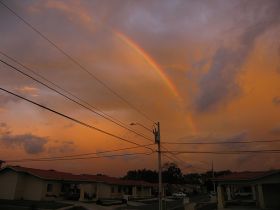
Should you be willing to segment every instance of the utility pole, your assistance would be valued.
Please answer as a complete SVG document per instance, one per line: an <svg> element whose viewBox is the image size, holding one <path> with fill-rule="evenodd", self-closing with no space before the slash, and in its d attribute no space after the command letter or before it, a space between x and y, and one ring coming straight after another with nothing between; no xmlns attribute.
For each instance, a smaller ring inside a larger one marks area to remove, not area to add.
<svg viewBox="0 0 280 210"><path fill-rule="evenodd" d="M162 174L161 157L161 153L160 136L160 124L159 121L156 125L158 126L154 128L153 131L155 138L155 143L158 144L158 190L159 206L159 210L162 210Z"/></svg>
<svg viewBox="0 0 280 210"><path fill-rule="evenodd" d="M212 178L214 190L213 190L215 194L216 190L216 184L214 180L213 180L215 177L214 173L214 169L213 160L212 161Z"/></svg>

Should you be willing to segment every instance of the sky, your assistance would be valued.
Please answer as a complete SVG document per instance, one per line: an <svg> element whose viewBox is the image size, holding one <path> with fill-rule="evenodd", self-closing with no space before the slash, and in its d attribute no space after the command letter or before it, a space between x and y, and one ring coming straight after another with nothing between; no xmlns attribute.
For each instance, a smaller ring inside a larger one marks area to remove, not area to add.
<svg viewBox="0 0 280 210"><path fill-rule="evenodd" d="M234 1L214 0L210 1L178 0L146 0L140 1L110 0L80 0L56 1L50 0L22 1L18 0L6 1L2 0L5 4L61 49L82 65L85 71L24 23L0 3L0 59L43 81L38 75L32 74L4 55L6 54L40 75L130 128L152 139L154 135L139 125L130 126L131 122L141 124L152 129L154 125L148 118L161 124L161 142L198 142L276 140L280 138L280 2L276 0L238 0ZM0 90L0 159L7 160L31 159L99 152L136 146L129 143L90 129L10 95ZM0 62L0 83L1 87L91 125L142 145L152 143L147 140L79 106ZM147 155L128 156L65 161L7 163L39 168L54 169L76 173L102 173L118 176L124 175L126 171L143 168L157 169L157 153L148 155L147 148L136 148L131 150L115 152L114 154L143 153ZM255 170L267 170L280 168L279 154L258 154L221 155L207 154L180 154L178 163L184 173L197 172L210 169L213 160L215 170L229 169L234 171ZM280 149L280 142L267 143L210 145L163 145L165 149L180 151L215 151ZM129 105L103 86L105 85L127 101ZM172 161L163 156L163 162ZM132 107L145 114L146 118Z"/></svg>

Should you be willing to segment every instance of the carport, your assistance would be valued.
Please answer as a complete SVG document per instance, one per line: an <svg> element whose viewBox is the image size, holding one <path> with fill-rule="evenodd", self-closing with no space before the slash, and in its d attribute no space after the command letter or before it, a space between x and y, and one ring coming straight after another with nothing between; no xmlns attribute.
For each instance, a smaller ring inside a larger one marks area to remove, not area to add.
<svg viewBox="0 0 280 210"><path fill-rule="evenodd" d="M257 207L261 209L280 209L280 170L274 170L272 171L243 172L238 172L216 178L213 180L217 183L218 209L223 209L235 205L245 206L248 205Z"/></svg>

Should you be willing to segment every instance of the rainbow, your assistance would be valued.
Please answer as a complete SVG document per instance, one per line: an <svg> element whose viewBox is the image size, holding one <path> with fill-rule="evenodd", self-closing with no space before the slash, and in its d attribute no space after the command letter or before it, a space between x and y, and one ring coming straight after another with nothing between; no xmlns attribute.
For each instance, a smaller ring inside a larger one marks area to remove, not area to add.
<svg viewBox="0 0 280 210"><path fill-rule="evenodd" d="M181 100L181 96L180 96L179 92L176 87L173 83L168 77L163 70L149 54L144 51L138 44L128 37L122 33L114 30L115 31L113 31L116 36L125 43L138 53L150 66L157 72L160 77L165 83L177 99Z"/></svg>
<svg viewBox="0 0 280 210"><path fill-rule="evenodd" d="M148 66L149 65L157 72L160 77L168 87L171 92L178 100L180 103L182 100L182 98L179 92L176 87L173 83L165 73L164 71L156 61L147 53L135 42L130 38L124 34L118 31L110 29L112 30L110 31L114 34L122 41L130 47L147 62ZM191 114L189 114L186 118L186 122L191 131L193 135L197 134L198 131L195 123Z"/></svg>

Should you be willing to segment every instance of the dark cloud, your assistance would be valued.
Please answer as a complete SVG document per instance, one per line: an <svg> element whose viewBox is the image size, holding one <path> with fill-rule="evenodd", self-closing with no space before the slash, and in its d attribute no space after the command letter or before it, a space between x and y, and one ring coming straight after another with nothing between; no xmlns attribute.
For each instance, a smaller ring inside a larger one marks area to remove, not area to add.
<svg viewBox="0 0 280 210"><path fill-rule="evenodd" d="M67 153L75 151L75 145L73 141L64 141L60 142L55 142L57 143L53 146L51 146L48 148L48 152L51 153Z"/></svg>
<svg viewBox="0 0 280 210"><path fill-rule="evenodd" d="M280 135L280 125L276 126L275 127L271 129L269 133L273 134L274 135Z"/></svg>
<svg viewBox="0 0 280 210"><path fill-rule="evenodd" d="M280 105L280 97L278 96L277 96L273 98L272 101L275 105Z"/></svg>
<svg viewBox="0 0 280 210"><path fill-rule="evenodd" d="M32 134L23 134L19 135L13 134L9 127L6 123L2 122L0 124L0 143L5 146L11 148L15 148L19 147L24 149L26 153L31 154L37 154L45 151L45 147L49 140L48 139L44 137L40 137Z"/></svg>
<svg viewBox="0 0 280 210"><path fill-rule="evenodd" d="M36 136L31 134L16 135L8 134L2 134L4 135L0 135L0 142L6 146L9 147L13 148L20 147L24 149L26 153L31 154L37 154L45 151L45 147L48 142L48 139L43 137Z"/></svg>
<svg viewBox="0 0 280 210"><path fill-rule="evenodd" d="M279 1L271 1L270 3L261 8L257 8L261 17L257 19L257 23L250 24L250 27L245 28L244 32L238 37L238 48L221 47L217 50L213 57L211 65L208 72L199 80L199 93L195 101L195 106L198 111L207 111L214 108L222 102L225 102L233 97L237 96L241 92L237 79L238 75L249 54L253 49L256 39L270 28L276 24L279 24L280 20L278 13L280 8ZM256 15L255 10L251 17L254 18Z"/></svg>
<svg viewBox="0 0 280 210"><path fill-rule="evenodd" d="M7 135L11 133L11 131L9 129L8 125L6 123L2 122L0 122L0 135L5 135L3 134Z"/></svg>
<svg viewBox="0 0 280 210"><path fill-rule="evenodd" d="M235 134L229 137L225 138L225 140L221 140L221 141L230 142L241 142L246 141L248 137L248 133L246 132L241 132L236 134ZM232 150L236 150L248 148L248 145L244 144L224 144L219 147L223 150L225 149Z"/></svg>
<svg viewBox="0 0 280 210"><path fill-rule="evenodd" d="M8 103L11 102L15 102L19 101L18 98L17 98L13 96L7 95L6 93L0 92L0 107L3 106L4 106Z"/></svg>
<svg viewBox="0 0 280 210"><path fill-rule="evenodd" d="M0 122L0 128L7 128L7 124L3 122Z"/></svg>

